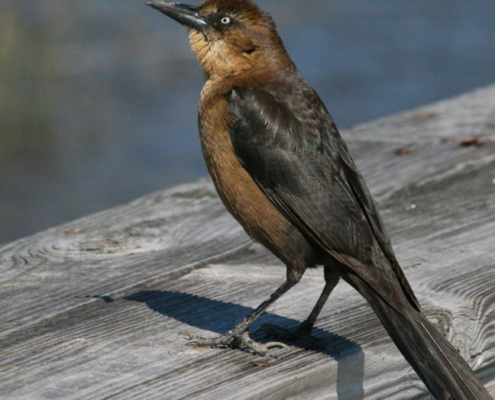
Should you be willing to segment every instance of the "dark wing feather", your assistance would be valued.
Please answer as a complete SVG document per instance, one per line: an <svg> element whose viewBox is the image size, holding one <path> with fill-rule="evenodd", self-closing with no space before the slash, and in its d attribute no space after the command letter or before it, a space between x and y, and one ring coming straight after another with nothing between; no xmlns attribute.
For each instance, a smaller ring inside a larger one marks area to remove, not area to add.
<svg viewBox="0 0 495 400"><path fill-rule="evenodd" d="M364 181L356 168L340 135L316 93L309 89L305 96L297 96L297 110L286 101L277 101L275 96L264 90L251 88L235 88L230 94L230 112L234 120L231 137L236 155L260 188L282 213L308 237L334 257L348 266L371 286L392 306L398 311L402 310L405 297L396 292L398 288L414 305L419 305L404 275L397 262L385 229Z"/></svg>

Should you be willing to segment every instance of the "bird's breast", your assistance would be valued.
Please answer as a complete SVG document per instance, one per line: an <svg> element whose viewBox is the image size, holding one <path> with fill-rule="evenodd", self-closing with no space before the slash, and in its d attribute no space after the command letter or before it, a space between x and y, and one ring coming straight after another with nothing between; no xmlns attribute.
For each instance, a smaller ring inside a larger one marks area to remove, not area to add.
<svg viewBox="0 0 495 400"><path fill-rule="evenodd" d="M230 135L230 130L232 126L232 118L229 112L229 105L227 100L223 95L207 97L203 94L199 112L201 142L203 152L208 169L218 193L226 208L243 227L251 237L268 248L279 257L283 259L287 249L290 234L289 230L293 228L287 220L281 213L268 199L241 164L234 151Z"/></svg>

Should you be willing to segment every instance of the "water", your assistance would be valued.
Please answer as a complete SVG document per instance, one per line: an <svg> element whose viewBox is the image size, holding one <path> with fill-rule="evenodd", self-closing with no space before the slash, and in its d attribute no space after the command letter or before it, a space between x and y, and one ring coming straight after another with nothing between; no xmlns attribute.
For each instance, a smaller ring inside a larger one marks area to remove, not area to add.
<svg viewBox="0 0 495 400"><path fill-rule="evenodd" d="M82 2L68 2L60 0L3 0L0 18L0 242L6 242L90 213L123 203L146 193L195 179L206 174L197 133L197 103L204 78L188 46L186 29L136 0L86 0ZM341 128L459 94L495 82L495 8L492 0L469 2L457 0L404 1L326 0L265 0L258 3L274 16L287 48L301 71L317 90Z"/></svg>

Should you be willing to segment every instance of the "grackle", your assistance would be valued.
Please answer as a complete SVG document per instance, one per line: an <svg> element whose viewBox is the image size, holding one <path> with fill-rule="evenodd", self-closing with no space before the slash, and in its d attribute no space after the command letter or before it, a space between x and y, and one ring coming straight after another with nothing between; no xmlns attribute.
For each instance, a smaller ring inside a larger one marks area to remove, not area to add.
<svg viewBox="0 0 495 400"><path fill-rule="evenodd" d="M271 17L249 0L207 0L197 6L155 0L146 4L188 27L191 45L205 74L206 82L202 91L199 109L199 128L202 147L207 166L219 195L228 210L252 238L266 247L287 265L287 280L264 302L227 333L216 338L203 338L189 335L190 343L206 346L247 346L262 355L278 343L260 344L249 338L249 326L276 300L300 281L306 269L323 265L326 284L317 304L298 331L310 333L321 309L341 277L366 299L398 348L436 398L461 400L492 399L468 365L454 348L426 318L394 254L390 240L367 187L333 121L317 94L301 75L288 55Z"/></svg>

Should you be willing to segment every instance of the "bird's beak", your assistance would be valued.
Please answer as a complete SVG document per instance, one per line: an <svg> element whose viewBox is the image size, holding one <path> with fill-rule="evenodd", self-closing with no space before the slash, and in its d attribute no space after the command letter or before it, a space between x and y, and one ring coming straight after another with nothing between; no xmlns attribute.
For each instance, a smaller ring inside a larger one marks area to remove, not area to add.
<svg viewBox="0 0 495 400"><path fill-rule="evenodd" d="M204 19L198 14L198 7L178 3L156 0L145 3L145 4L159 11L182 24L204 33L204 28L208 25Z"/></svg>

